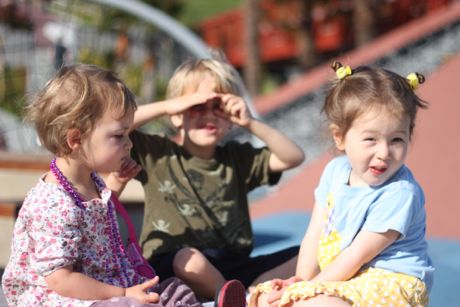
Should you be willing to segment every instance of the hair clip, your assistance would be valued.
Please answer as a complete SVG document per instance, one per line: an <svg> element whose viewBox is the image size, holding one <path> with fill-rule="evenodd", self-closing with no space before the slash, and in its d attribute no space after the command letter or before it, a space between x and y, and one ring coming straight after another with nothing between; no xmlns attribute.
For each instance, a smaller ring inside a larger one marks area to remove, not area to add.
<svg viewBox="0 0 460 307"><path fill-rule="evenodd" d="M332 65L331 64L332 69L336 72L337 77L341 80L348 76L352 74L352 70L350 66L343 66L342 63L338 62L339 61L334 61Z"/></svg>
<svg viewBox="0 0 460 307"><path fill-rule="evenodd" d="M410 85L413 90L416 90L420 84L424 83L425 79L425 78L422 74L415 72L416 73L411 73L406 77Z"/></svg>

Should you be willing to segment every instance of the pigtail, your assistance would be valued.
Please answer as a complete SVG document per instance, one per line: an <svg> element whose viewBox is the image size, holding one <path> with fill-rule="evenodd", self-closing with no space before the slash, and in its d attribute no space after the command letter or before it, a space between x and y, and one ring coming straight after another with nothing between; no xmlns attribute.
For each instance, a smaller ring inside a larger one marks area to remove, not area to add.
<svg viewBox="0 0 460 307"><path fill-rule="evenodd" d="M419 86L421 84L425 82L425 76L417 72L413 72L415 73L410 73L406 78L409 84L413 90L416 90Z"/></svg>
<svg viewBox="0 0 460 307"><path fill-rule="evenodd" d="M337 61L334 61L331 66L332 68L335 72L339 80L342 80L348 76L352 74L352 70L350 66L343 66L341 62Z"/></svg>

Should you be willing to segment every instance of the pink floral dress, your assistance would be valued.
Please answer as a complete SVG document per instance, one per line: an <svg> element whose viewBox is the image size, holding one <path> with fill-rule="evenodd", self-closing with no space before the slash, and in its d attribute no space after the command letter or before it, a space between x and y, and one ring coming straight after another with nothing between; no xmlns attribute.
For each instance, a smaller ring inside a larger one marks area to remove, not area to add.
<svg viewBox="0 0 460 307"><path fill-rule="evenodd" d="M11 306L37 306L64 307L90 306L95 301L87 301L61 296L48 288L44 278L51 273L61 268L72 265L73 269L102 282L123 287L128 287L143 281L142 277L136 274L125 255L116 255L111 245L111 226L108 216L108 207L111 191L105 188L100 188L101 199L94 199L84 203L85 210L78 207L68 193L59 185L46 183L41 178L38 183L28 194L25 199L15 224L11 255L3 276L2 285L7 302Z"/></svg>

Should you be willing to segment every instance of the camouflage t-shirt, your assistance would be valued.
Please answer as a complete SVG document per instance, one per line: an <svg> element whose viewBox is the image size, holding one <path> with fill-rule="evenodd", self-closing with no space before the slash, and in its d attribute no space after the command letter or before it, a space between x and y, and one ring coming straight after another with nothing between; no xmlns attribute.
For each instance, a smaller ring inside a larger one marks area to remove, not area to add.
<svg viewBox="0 0 460 307"><path fill-rule="evenodd" d="M241 254L250 254L253 247L253 237L249 214L247 195L249 191L263 184L277 184L282 173L270 173L268 166L270 151L266 148L255 148L248 143L229 142L222 146L217 146L214 159L206 160L192 156L183 148L164 136L145 134L139 131L133 131L130 136L133 143L132 157L144 168L136 178L142 183L145 194L145 204L143 226L140 240L144 255L147 259L154 255L174 251L186 246L202 249L207 248L220 248Z"/></svg>

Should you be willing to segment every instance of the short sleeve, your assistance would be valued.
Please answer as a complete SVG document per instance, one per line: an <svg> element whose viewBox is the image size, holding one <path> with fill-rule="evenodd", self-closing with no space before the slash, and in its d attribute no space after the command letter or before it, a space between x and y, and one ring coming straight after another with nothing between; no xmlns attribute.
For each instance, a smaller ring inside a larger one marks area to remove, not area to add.
<svg viewBox="0 0 460 307"><path fill-rule="evenodd" d="M320 205L321 207L325 207L327 203L327 195L331 192L332 186L332 182L338 182L342 181L338 177L340 174L346 160L342 157L338 157L330 161L326 166L322 174L318 185L314 192L315 198L316 203Z"/></svg>
<svg viewBox="0 0 460 307"><path fill-rule="evenodd" d="M271 152L267 147L262 147L258 148L254 147L249 143L244 143L230 142L228 145L236 161L236 166L239 170L239 172L244 179L249 191L264 184L273 185L277 184L281 178L282 172L269 172L269 163Z"/></svg>
<svg viewBox="0 0 460 307"><path fill-rule="evenodd" d="M419 208L423 207L421 198L409 188L396 185L396 187L391 187L391 190L382 193L378 199L373 203L369 209L368 215L363 227L363 229L374 232L381 233L391 230L398 231L404 238L407 234L407 232L413 221L418 209Z"/></svg>
<svg viewBox="0 0 460 307"><path fill-rule="evenodd" d="M36 213L33 217L32 227L30 235L35 242L34 261L31 265L34 270L39 274L44 276L48 275L56 270L75 263L79 257L78 246L81 239L81 233L79 227L82 223L80 209L74 203L71 197L59 188L55 188L48 190L48 195L41 199L41 203L36 205Z"/></svg>

